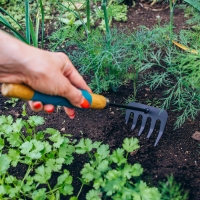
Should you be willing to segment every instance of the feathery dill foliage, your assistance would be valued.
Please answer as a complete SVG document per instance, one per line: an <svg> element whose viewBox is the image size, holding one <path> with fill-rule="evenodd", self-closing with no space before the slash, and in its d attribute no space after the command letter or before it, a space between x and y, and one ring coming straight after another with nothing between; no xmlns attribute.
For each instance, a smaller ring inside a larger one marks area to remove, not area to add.
<svg viewBox="0 0 200 200"><path fill-rule="evenodd" d="M131 54L131 64L129 67L129 72L132 72L130 73L126 73L125 76L125 82L133 81L134 96L134 100L136 98L137 90L137 84L140 70L141 72L143 68L143 63L148 60L148 55L152 50L151 44L152 46L154 39L154 37L153 32L149 30L145 27L141 26L140 29L139 29L135 31L131 34L132 40L132 46L133 46ZM151 62L150 65L151 67Z"/></svg>
<svg viewBox="0 0 200 200"><path fill-rule="evenodd" d="M164 85L165 89L163 93L162 106L163 109L167 109L172 108L174 112L178 111L182 113L178 116L175 124L175 128L179 127L184 123L187 118L195 119L195 117L198 113L200 105L200 83L199 85L200 78L199 73L200 75L200 56L193 54L185 52L181 52L173 46L166 40L162 44L161 40L154 40L154 49L147 56L147 60L143 62L143 67L141 68L143 72L148 69L152 69L152 72L146 73L143 77L144 82L139 85L148 85L152 91ZM194 39L195 38L191 39L191 35L187 32L181 32L180 37L181 43L188 44L188 42L194 43ZM153 31L158 37L158 33L156 33L156 28ZM162 54L160 50L154 51L162 47Z"/></svg>
<svg viewBox="0 0 200 200"><path fill-rule="evenodd" d="M83 74L91 76L91 82L90 86L97 94L104 90L105 91L111 88L115 91L123 83L125 79L125 75L128 69L133 63L134 59L133 54L133 40L131 36L127 34L120 30L114 29L111 30L111 34L110 45L108 45L105 35L97 29L96 30L92 30L87 39L81 43L77 44L78 48L72 52L68 54L71 59L75 65L80 66L79 71Z"/></svg>
<svg viewBox="0 0 200 200"><path fill-rule="evenodd" d="M49 47L52 51L61 50L65 47L66 41L69 45L70 40L73 44L73 40L74 41L78 42L78 37L80 41L80 36L81 34L77 32L77 27L75 26L70 26L72 27L66 26L62 26L56 31L51 34L48 38L50 42L49 45Z"/></svg>
<svg viewBox="0 0 200 200"><path fill-rule="evenodd" d="M189 198L188 191L184 191L180 183L177 183L174 178L173 175L169 175L171 176L167 176L167 178L166 182L160 182L159 185L159 191L160 191L162 196L162 200L166 200L170 199L177 200L187 200Z"/></svg>

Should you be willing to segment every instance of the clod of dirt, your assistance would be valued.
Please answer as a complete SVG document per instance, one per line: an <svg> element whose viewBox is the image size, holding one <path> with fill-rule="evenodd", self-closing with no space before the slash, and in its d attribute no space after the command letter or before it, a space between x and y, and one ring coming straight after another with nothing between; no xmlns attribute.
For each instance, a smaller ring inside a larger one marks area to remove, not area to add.
<svg viewBox="0 0 200 200"><path fill-rule="evenodd" d="M192 138L196 140L200 140L200 132L196 131L192 136Z"/></svg>

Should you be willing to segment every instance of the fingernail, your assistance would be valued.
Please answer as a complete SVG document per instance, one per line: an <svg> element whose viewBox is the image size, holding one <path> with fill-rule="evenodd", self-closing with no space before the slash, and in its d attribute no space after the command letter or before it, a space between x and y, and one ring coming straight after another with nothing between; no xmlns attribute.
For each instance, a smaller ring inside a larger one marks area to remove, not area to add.
<svg viewBox="0 0 200 200"><path fill-rule="evenodd" d="M53 109L48 109L50 110L45 110L47 113L51 113L55 110Z"/></svg>
<svg viewBox="0 0 200 200"><path fill-rule="evenodd" d="M71 119L74 119L75 118L75 114L68 117Z"/></svg>
<svg viewBox="0 0 200 200"><path fill-rule="evenodd" d="M84 100L81 104L81 107L84 108L89 108L90 107L90 103L84 98Z"/></svg>
<svg viewBox="0 0 200 200"><path fill-rule="evenodd" d="M33 107L36 109L39 109L41 107L41 103L33 103Z"/></svg>

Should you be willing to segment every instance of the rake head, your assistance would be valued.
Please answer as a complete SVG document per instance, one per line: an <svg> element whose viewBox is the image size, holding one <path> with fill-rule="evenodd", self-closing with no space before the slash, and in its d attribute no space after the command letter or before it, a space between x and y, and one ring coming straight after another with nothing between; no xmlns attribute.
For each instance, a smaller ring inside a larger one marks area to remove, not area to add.
<svg viewBox="0 0 200 200"><path fill-rule="evenodd" d="M168 116L168 114L166 110L164 110L150 106L145 105L143 104L132 102L131 102L127 105L144 109L149 109L149 112L147 113L141 112L143 111L138 111L130 109L127 109L126 112L125 121L126 119L126 124L127 124L131 113L135 114L134 115L133 123L131 128L132 130L135 128L139 116L142 116L142 122L141 127L139 131L138 135L139 137L142 133L145 127L147 119L150 118L151 118L151 124L150 129L147 136L148 139L151 135L153 131L157 120L161 121L160 122L160 128L158 136L154 145L155 146L156 146L162 135L164 131Z"/></svg>

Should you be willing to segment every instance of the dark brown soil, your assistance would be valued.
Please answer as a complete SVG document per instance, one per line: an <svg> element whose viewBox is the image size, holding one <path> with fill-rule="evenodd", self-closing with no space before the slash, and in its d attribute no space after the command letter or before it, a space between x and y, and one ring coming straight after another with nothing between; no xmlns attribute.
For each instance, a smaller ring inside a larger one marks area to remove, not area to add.
<svg viewBox="0 0 200 200"><path fill-rule="evenodd" d="M157 146L154 148L154 144L159 126L157 125L151 139L146 139L147 133L148 133L149 123L140 138L140 143L141 147L136 155L129 157L130 163L140 162L145 170L144 177L156 185L160 181L165 179L167 175L173 174L176 181L181 183L185 190L190 190L190 200L200 200L200 166L199 143L191 137L195 131L199 131L200 128L199 115L193 123L193 121L187 120L182 127L176 130L173 129L173 125L178 115L169 110L168 109L169 118L163 135ZM137 136L140 127L139 123L133 131L131 130L132 120L125 124L125 114L119 109L113 108L109 108L105 110L77 110L76 117L74 120L70 120L65 114L63 109L58 109L51 115L40 113L38 115L44 116L46 120L45 126L54 128L63 131L63 127L67 133L72 134L75 139L87 138L87 137L95 141L101 141L104 143L109 144L112 149L119 147L121 147L123 139L127 137ZM129 8L128 15L128 22L124 23L114 23L119 27L134 29L141 25L144 25L150 28L157 24L157 20L156 16L160 15L162 24L169 22L169 9L166 4L164 5L156 5L155 7L151 7L144 9L145 5L138 4L133 8ZM116 93L111 91L103 94L113 102L120 103L124 103L128 96L133 95L133 89L131 84L125 86L121 86ZM150 92L147 85L138 92L137 97L140 103L145 103L147 99L153 99L157 94L162 93L164 89L160 88L156 91ZM1 108L1 114L9 114L16 116L21 114L21 106L22 102L19 102L15 108L8 105L6 110L4 103L7 100L2 96L0 100ZM185 27L185 20L183 11L175 8L174 19L176 30L177 31ZM74 163L70 168L74 177L79 177L80 170L84 162L88 162L82 156L76 158ZM80 180L74 180L75 192L77 192L80 187ZM86 188L80 198L81 200L85 199L83 194L88 190ZM33 115L33 112L29 110L29 114ZM160 9L158 12L151 9Z"/></svg>

